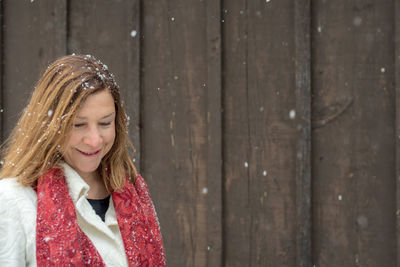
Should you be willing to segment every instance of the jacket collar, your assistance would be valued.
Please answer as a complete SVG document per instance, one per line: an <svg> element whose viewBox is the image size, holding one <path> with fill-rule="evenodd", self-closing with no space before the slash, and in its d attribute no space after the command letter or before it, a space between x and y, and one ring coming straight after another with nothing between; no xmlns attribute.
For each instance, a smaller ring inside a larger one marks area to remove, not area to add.
<svg viewBox="0 0 400 267"><path fill-rule="evenodd" d="M102 223L101 218L97 216L95 212L86 199L90 187L73 168L63 161L61 164L62 168L63 166L65 179L68 187L70 196L77 211L82 217L85 220L90 224L97 228L101 231L112 237L112 232L105 226L117 226L118 224L113 203L110 199L110 205L106 213L105 218L105 225Z"/></svg>
<svg viewBox="0 0 400 267"><path fill-rule="evenodd" d="M86 197L88 192L90 188L88 184L84 181L76 171L66 163L62 161L61 165L64 169L64 173L65 177L69 190L69 192L74 204L76 204L79 199L83 196Z"/></svg>

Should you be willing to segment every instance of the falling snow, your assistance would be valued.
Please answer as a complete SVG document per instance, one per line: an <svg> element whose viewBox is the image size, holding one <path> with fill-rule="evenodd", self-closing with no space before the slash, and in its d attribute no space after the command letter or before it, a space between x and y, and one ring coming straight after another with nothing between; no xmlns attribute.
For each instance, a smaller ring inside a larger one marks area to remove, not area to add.
<svg viewBox="0 0 400 267"><path fill-rule="evenodd" d="M296 111L292 109L291 111L290 109L289 115L290 119L295 119L296 115Z"/></svg>
<svg viewBox="0 0 400 267"><path fill-rule="evenodd" d="M244 165L244 167L248 168L249 164L248 166L248 162L245 162Z"/></svg>
<svg viewBox="0 0 400 267"><path fill-rule="evenodd" d="M130 34L132 38L133 37L136 37L137 33L137 31L136 30L132 30Z"/></svg>
<svg viewBox="0 0 400 267"><path fill-rule="evenodd" d="M353 20L353 24L356 26L360 26L362 22L362 18L358 17L355 17Z"/></svg>

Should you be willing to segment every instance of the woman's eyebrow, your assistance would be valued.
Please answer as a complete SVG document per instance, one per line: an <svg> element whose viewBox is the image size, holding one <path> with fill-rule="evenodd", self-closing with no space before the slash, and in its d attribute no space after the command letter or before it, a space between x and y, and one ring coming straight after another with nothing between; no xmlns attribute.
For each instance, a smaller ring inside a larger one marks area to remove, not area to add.
<svg viewBox="0 0 400 267"><path fill-rule="evenodd" d="M105 119L109 117L110 117L116 113L114 112L113 112L109 114L104 116L101 118L99 119ZM85 120L88 118L86 117L77 116L76 118L81 120Z"/></svg>

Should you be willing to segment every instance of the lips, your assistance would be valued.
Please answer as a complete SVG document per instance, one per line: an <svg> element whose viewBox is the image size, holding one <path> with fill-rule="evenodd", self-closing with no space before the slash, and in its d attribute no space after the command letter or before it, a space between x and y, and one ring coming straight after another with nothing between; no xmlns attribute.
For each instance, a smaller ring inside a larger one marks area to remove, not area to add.
<svg viewBox="0 0 400 267"><path fill-rule="evenodd" d="M101 150L101 149L94 151L89 152L87 151L82 151L78 149L75 149L81 154L87 157L95 157L100 154Z"/></svg>

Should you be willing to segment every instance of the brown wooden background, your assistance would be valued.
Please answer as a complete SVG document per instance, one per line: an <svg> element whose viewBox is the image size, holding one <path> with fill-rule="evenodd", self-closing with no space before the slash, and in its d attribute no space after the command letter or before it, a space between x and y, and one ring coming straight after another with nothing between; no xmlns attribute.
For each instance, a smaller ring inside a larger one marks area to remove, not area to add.
<svg viewBox="0 0 400 267"><path fill-rule="evenodd" d="M107 64L116 75L131 119L130 132L137 149L137 164L149 185L159 215L169 266L400 266L400 115L400 2L395 0L79 0L2 0L0 4L1 139L5 139L16 121L40 73L57 57L75 52L93 54Z"/></svg>

